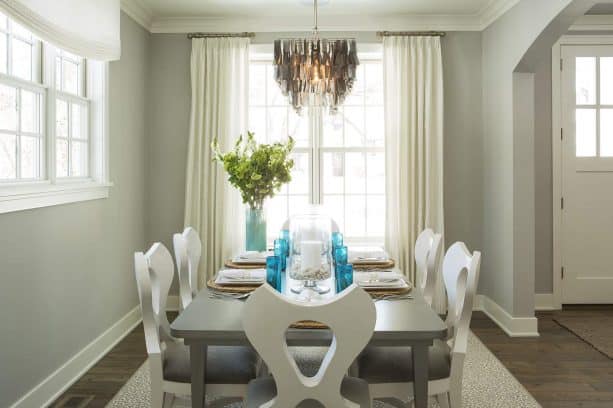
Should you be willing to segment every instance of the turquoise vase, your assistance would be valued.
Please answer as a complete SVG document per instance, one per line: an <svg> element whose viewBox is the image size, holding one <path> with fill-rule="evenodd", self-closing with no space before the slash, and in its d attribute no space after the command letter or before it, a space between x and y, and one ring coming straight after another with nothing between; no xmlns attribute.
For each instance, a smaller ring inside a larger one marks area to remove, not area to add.
<svg viewBox="0 0 613 408"><path fill-rule="evenodd" d="M266 221L263 209L259 208L253 209L249 207L246 211L246 251L266 251Z"/></svg>

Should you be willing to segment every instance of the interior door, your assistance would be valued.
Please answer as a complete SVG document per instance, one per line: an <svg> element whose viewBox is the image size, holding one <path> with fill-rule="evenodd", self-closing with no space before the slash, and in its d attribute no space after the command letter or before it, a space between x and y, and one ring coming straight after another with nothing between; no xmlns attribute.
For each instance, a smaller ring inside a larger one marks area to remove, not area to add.
<svg viewBox="0 0 613 408"><path fill-rule="evenodd" d="M562 210L561 240L563 273L562 288L562 302L567 304L580 303L584 304L613 303L613 46L562 46L563 65L562 86L562 196L560 202Z"/></svg>

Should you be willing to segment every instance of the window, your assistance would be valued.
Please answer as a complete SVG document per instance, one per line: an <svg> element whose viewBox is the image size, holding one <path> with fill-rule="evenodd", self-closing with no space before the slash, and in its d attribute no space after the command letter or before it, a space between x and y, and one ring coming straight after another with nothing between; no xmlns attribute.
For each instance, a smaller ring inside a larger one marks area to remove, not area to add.
<svg viewBox="0 0 613 408"><path fill-rule="evenodd" d="M268 218L268 235L270 241L276 237L280 225L291 215L299 212L310 203L323 205L331 216L337 221L347 240L354 242L383 243L385 219L385 169L384 152L383 81L381 56L361 56L361 64L358 68L357 80L353 90L337 114L329 114L326 109L315 107L305 109L301 117L289 105L273 78L273 68L270 55L253 54L250 66L249 129L254 132L258 141L267 143L286 140L288 135L297 140L293 156L296 164L292 174L292 182L282 188L281 192L266 203Z"/></svg>
<svg viewBox="0 0 613 408"><path fill-rule="evenodd" d="M575 103L576 135L576 157L613 157L613 90L613 57L606 57L576 57L576 99Z"/></svg>
<svg viewBox="0 0 613 408"><path fill-rule="evenodd" d="M86 199L103 198L108 194L105 137L106 64L85 59L40 41L26 29L0 13L0 213Z"/></svg>

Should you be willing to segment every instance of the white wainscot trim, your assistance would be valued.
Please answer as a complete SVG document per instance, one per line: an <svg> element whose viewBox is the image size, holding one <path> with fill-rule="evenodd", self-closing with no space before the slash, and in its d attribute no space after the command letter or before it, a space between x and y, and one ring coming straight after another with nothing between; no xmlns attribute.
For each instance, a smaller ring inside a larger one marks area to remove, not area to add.
<svg viewBox="0 0 613 408"><path fill-rule="evenodd" d="M561 308L555 306L554 297L553 293L547 293L543 294L535 294L535 311L544 311L561 310Z"/></svg>
<svg viewBox="0 0 613 408"><path fill-rule="evenodd" d="M142 318L139 305L129 312L60 367L11 406L10 408L20 408L45 407L49 405L56 399L103 357L141 322Z"/></svg>
<svg viewBox="0 0 613 408"><path fill-rule="evenodd" d="M487 296L483 295L477 295L474 310L482 311L484 313L491 319L510 337L539 337L538 328L538 319L535 317L513 317L503 308Z"/></svg>
<svg viewBox="0 0 613 408"><path fill-rule="evenodd" d="M63 183L53 184L46 182L42 182L0 185L0 214L38 208L92 200L108 198L110 188L113 183L100 183L86 180L84 181L72 181Z"/></svg>

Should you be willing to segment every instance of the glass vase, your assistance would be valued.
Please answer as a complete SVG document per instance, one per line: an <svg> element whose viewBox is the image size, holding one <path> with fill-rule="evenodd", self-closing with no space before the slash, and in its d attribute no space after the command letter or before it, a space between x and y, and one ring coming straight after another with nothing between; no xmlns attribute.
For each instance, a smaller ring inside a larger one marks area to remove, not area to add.
<svg viewBox="0 0 613 408"><path fill-rule="evenodd" d="M266 220L264 210L260 208L253 209L249 207L246 211L246 251L257 251L259 252L266 251Z"/></svg>

